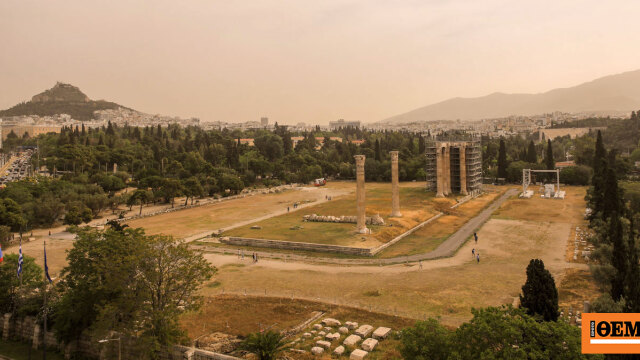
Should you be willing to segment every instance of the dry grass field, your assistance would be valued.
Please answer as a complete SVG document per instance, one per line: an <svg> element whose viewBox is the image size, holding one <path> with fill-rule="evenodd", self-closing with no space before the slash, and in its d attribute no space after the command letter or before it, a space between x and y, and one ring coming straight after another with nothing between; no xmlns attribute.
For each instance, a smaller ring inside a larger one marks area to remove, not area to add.
<svg viewBox="0 0 640 360"><path fill-rule="evenodd" d="M243 198L179 211L126 222L130 227L144 227L147 234L167 234L178 238L182 238L208 231L212 231L230 226L239 222L247 221L279 212L286 212L287 206L292 206L294 202L305 203L321 201L326 195L337 196L349 192L349 188L341 182L330 187L316 188L305 188L298 190L289 190L281 193L256 195Z"/></svg>
<svg viewBox="0 0 640 360"><path fill-rule="evenodd" d="M320 311L325 313L324 317L358 321L376 326L384 325L398 329L413 325L416 320L378 313L347 306L338 306L321 302L280 297L232 295L218 295L206 297L200 310L186 314L180 321L182 327L187 331L190 338L196 338L201 335L213 332L221 332L238 336L245 336L250 333L269 327L279 330L285 330L290 329L311 317L313 312Z"/></svg>
<svg viewBox="0 0 640 360"><path fill-rule="evenodd" d="M308 222L303 222L303 216L311 214L336 216L347 215L354 216L356 211L355 193L351 193L320 204L308 207L292 213L285 214L228 231L223 234L227 236L251 237L302 242L308 242L360 247L373 247L383 244L436 214L438 206L449 207L454 203L454 199L435 199L432 192L425 192L425 182L401 183L400 194L401 211L404 217L398 218L392 218L388 216L391 211L391 187L389 183L366 183L366 210L368 216L378 214L386 221L384 226L369 226L373 233L369 235L363 235L355 233L355 224ZM260 226L262 229L250 229L254 225ZM354 188L356 183L348 183Z"/></svg>
<svg viewBox="0 0 640 360"><path fill-rule="evenodd" d="M279 297L249 296L239 295L220 295L205 298L202 308L198 311L187 314L181 318L180 324L187 331L190 338L195 339L202 335L219 332L241 337L266 328L278 330L285 330L290 329L312 317L314 311L319 311L324 313L321 319L327 317L335 318L344 321L356 321L362 324L369 324L375 327L386 326L396 331L413 325L415 320L391 315L372 312L347 306L338 306L320 302ZM399 355L397 348L399 341L392 336L382 342L367 358L374 359L397 359ZM330 353L320 357L291 352L286 352L287 357L295 359L331 359ZM297 346L308 351L313 340ZM302 335L292 336L291 340Z"/></svg>
<svg viewBox="0 0 640 360"><path fill-rule="evenodd" d="M455 326L469 319L471 308L511 303L519 295L526 276L525 269L532 257L542 259L555 278L560 290L562 304L576 304L596 293L589 287L580 292L588 278L575 275L589 270L586 265L565 262L565 251L574 221L580 221L584 207L584 188L567 188L568 194L566 201L534 198L525 200L514 197L503 204L496 215L478 230L479 243L467 242L454 257L423 262L423 270L419 269L418 264L397 265L385 267L371 266L348 267L336 265L321 265L290 263L274 260L266 260L230 271L224 268L215 276L220 287L203 289L205 294L214 295L222 292L260 294L267 290L270 296L282 296L357 306L377 312L395 314L420 319L430 316L440 317L444 324ZM227 256L206 254L214 264L218 261L237 261ZM481 251L480 264L471 258L471 248ZM465 211L462 205L459 212Z"/></svg>
<svg viewBox="0 0 640 360"><path fill-rule="evenodd" d="M506 219L548 222L583 223L584 218L586 187L571 186L561 188L566 192L566 198L563 200L540 198L537 192L531 199L522 199L515 196L507 202L502 205L499 210L494 213L494 217ZM531 189L537 190L537 188L533 187Z"/></svg>
<svg viewBox="0 0 640 360"><path fill-rule="evenodd" d="M377 257L386 258L390 258L398 256L418 254L432 251L471 218L476 215L487 206L507 189L507 187L500 187L486 186L484 194L461 205L455 209L451 209L441 206L436 207L438 211L442 211L445 215L417 231L381 252Z"/></svg>

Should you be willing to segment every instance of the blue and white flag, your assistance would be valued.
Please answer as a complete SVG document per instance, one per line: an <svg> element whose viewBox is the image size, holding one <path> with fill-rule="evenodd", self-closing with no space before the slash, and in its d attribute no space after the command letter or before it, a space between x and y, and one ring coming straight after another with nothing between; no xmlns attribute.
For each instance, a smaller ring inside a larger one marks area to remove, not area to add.
<svg viewBox="0 0 640 360"><path fill-rule="evenodd" d="M44 244L44 269L45 275L49 282L52 283L52 281L49 274L48 269L46 251L46 244Z"/></svg>
<svg viewBox="0 0 640 360"><path fill-rule="evenodd" d="M23 262L24 262L23 257L21 246L21 238L20 240L19 252L18 265L17 272L17 276L20 277L22 272Z"/></svg>

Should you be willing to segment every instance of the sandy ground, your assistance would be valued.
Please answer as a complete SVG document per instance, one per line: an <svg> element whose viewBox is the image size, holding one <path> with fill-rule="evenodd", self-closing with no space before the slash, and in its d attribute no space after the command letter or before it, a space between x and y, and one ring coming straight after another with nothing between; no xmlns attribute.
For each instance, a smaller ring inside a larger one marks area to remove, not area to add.
<svg viewBox="0 0 640 360"><path fill-rule="evenodd" d="M561 278L565 268L586 266L581 264L569 264L564 261L564 252L571 224L495 219L491 219L478 233L480 239L477 245L473 242L467 242L454 257L423 262L421 270L418 264L398 265L381 267L373 266L361 266L349 267L333 265L317 265L266 260L262 260L257 264L252 264L249 256L243 261L234 256L207 254L207 258L221 270L215 279L222 284L217 289L204 289L204 294L234 293L265 294L275 296L286 296L352 305L387 313L393 313L414 318L422 318L426 316L440 316L445 324L457 325L469 318L471 307L487 306L513 302L526 278L525 270L531 258L542 258L557 280ZM471 256L472 247L480 250L481 260L478 264ZM366 294L377 290L380 295L372 297Z"/></svg>

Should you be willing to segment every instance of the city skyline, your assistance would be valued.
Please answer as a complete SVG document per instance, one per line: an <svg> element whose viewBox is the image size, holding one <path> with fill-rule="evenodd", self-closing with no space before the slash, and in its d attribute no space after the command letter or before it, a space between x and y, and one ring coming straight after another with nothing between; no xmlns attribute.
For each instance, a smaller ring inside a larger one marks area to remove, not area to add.
<svg viewBox="0 0 640 360"><path fill-rule="evenodd" d="M124 12L122 2L87 4L79 2L49 3L8 1L0 4L0 12L10 15L0 25L0 40L5 50L0 62L4 75L0 106L4 110L61 81L78 86L92 99L106 99L144 112L185 117L198 117L205 121L243 122L265 116L284 125L303 122L324 124L339 119L373 122L452 97L477 97L495 92L518 93L540 93L554 88L573 86L599 77L637 69L640 51L629 45L637 42L639 35L630 30L640 6L627 0L607 3L570 1L559 4L544 2L523 5L504 1L472 2L408 2L389 4L358 1L332 1L315 4L291 2L266 2L245 4L156 2L152 5L140 2L128 3Z"/></svg>

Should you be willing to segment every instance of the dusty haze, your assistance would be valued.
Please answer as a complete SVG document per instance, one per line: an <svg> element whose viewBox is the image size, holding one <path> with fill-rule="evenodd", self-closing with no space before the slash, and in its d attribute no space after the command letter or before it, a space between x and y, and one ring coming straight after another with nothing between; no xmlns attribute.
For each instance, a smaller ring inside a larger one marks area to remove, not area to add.
<svg viewBox="0 0 640 360"><path fill-rule="evenodd" d="M637 27L640 16L640 2L636 1L459 1L282 1L44 1L4 0L0 2L0 108L7 108L61 81L73 83L94 99L107 99L145 112L199 117L204 121L248 121L264 115L281 123L324 123L339 118L375 121L448 98L480 96L495 92L533 93L574 85L606 75L640 68L640 32Z"/></svg>

